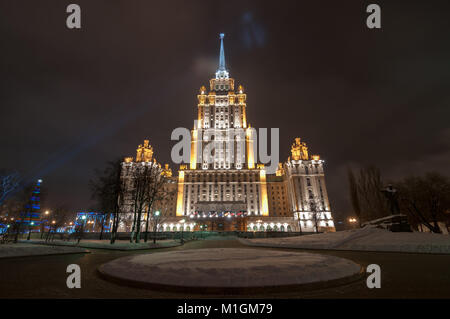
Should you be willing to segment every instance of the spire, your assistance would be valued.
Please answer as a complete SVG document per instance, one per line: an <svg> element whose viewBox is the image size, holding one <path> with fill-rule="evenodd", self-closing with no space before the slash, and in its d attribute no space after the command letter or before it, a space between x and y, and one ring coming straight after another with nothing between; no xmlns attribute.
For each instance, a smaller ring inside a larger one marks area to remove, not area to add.
<svg viewBox="0 0 450 319"><path fill-rule="evenodd" d="M220 50L219 67L216 73L216 78L228 78L229 76L229 74L227 70L226 71L225 58L224 47L223 43L223 39L225 35L224 33L220 33Z"/></svg>
<svg viewBox="0 0 450 319"><path fill-rule="evenodd" d="M224 71L226 70L225 65L225 55L224 50L223 39L225 35L224 33L220 33L220 42L221 40L220 47L220 54L219 67L219 71Z"/></svg>

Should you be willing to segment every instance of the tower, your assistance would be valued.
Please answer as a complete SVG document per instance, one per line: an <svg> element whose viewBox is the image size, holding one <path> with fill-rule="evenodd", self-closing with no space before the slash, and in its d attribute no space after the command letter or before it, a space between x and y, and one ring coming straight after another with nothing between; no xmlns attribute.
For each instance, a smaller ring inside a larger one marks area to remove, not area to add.
<svg viewBox="0 0 450 319"><path fill-rule="evenodd" d="M35 228L39 225L40 221L40 214L41 186L43 180L39 179L34 187L33 187L31 195L25 207L25 211L21 215L21 223L29 227L29 229Z"/></svg>
<svg viewBox="0 0 450 319"><path fill-rule="evenodd" d="M222 225L223 229L232 230L245 229L245 223L237 223L245 216L268 216L266 171L263 165L257 163L257 158L253 148L254 129L247 124L246 105L247 96L242 85L236 85L235 79L231 77L226 64L224 44L224 34L220 33L219 64L214 76L209 81L209 91L205 86L201 86L198 94L197 115L191 134L191 153L189 167L182 165L178 176L177 216L188 216L192 218L200 218L206 223L203 227L218 227Z"/></svg>
<svg viewBox="0 0 450 319"><path fill-rule="evenodd" d="M219 65L214 78L210 79L209 84L210 89L208 93L205 86L202 86L198 95L198 113L197 120L191 133L191 154L190 169L241 169L245 167L248 162L248 156L245 155L248 148L248 138L245 137L252 133L247 128L246 103L246 95L241 84L235 91L235 80L229 76L229 72L226 68L224 46L224 34L220 33L220 46Z"/></svg>
<svg viewBox="0 0 450 319"><path fill-rule="evenodd" d="M310 155L306 144L296 137L291 149L291 156L286 163L280 163L274 174L268 174L264 165L258 162L256 130L248 123L247 112L247 95L242 85L238 85L230 75L225 58L224 36L221 32L218 67L208 86L202 85L197 96L197 112L190 135L191 139L189 163L181 164L176 178L167 166L160 172L167 178L174 195L168 200L172 217L165 222L161 230L168 231L190 230L257 231L333 231L334 227L324 179L323 162L318 155ZM136 161L131 157L125 158L123 165L124 177L130 174L136 165L150 165L153 154L153 150L146 140L137 150ZM133 208L129 205L126 210L131 212Z"/></svg>
<svg viewBox="0 0 450 319"><path fill-rule="evenodd" d="M287 185L289 204L295 218L304 231L317 231L315 228L315 221L317 218L319 230L334 231L334 224L325 183L325 179L323 166L324 162L319 155L309 155L306 143L302 142L300 138L296 138L291 148L291 156L285 164L283 170L285 174Z"/></svg>

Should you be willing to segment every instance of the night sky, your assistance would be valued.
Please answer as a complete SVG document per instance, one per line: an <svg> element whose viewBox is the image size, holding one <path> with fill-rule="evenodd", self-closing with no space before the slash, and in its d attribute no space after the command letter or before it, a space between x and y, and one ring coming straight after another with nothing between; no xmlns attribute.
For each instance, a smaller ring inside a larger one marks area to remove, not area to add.
<svg viewBox="0 0 450 319"><path fill-rule="evenodd" d="M135 156L135 148L147 137L153 146L157 160L162 163L170 163L171 131L177 127L191 128L196 115L197 93L201 85L207 86L218 65L219 33L224 31L227 66L231 76L246 89L248 100L247 117L253 127L280 127L280 156L283 161L290 155L290 146L297 135L307 143L312 154L320 154L326 162L326 179L332 208L338 220L349 213L346 168L372 164L378 166L387 180L434 170L450 176L450 5L449 1L231 1L78 1L16 1L0 1L1 49L0 168L17 170L28 180L43 179L48 195L45 205L49 209L64 204L74 210L84 210L92 207L88 182L93 177L95 168L102 168L107 161L123 156ZM382 30L371 30L366 27L366 5L377 2L382 7ZM80 4L82 14L82 29L78 30L66 28L66 6L71 3Z"/></svg>

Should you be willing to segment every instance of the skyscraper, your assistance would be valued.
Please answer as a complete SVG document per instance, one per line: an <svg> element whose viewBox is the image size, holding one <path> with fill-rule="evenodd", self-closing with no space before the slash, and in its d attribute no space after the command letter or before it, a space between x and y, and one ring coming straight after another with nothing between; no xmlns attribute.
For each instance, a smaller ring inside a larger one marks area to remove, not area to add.
<svg viewBox="0 0 450 319"><path fill-rule="evenodd" d="M172 206L176 210L169 212L171 218L161 226L161 230L169 231L178 230L182 227L186 230L265 231L333 231L334 227L324 179L323 162L318 155L309 156L306 144L297 138L291 149L292 155L284 164L280 163L276 174L268 174L264 165L258 162L258 155L256 151L256 130L249 125L246 113L247 97L243 85L237 85L226 66L224 43L224 34L220 34L220 43L219 66L213 78L209 80L209 90L201 85L198 96L198 113L191 134L190 162L180 166L176 183L177 193ZM127 158L124 167L128 167L133 162L132 158ZM138 149L137 162L144 153ZM147 141L145 147L151 149Z"/></svg>

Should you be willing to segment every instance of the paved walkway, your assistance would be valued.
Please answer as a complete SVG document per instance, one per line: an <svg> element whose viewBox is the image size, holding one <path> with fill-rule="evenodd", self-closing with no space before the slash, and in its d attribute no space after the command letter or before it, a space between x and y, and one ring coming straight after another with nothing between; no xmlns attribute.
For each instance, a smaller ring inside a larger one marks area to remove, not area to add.
<svg viewBox="0 0 450 319"><path fill-rule="evenodd" d="M0 258L8 258L23 257L27 256L32 257L39 256L54 255L67 254L71 254L78 253L76 254L88 253L89 251L85 249L77 247L50 246L39 245L28 243L19 243L15 244L0 244Z"/></svg>
<svg viewBox="0 0 450 319"><path fill-rule="evenodd" d="M143 253L140 251L126 252L118 251L92 250L92 254L78 255L67 255L15 258L0 260L0 288L0 298L187 298L201 298L205 295L154 291L123 286L109 282L100 278L97 271L97 267L107 262L120 257ZM380 265L381 273L382 289L368 289L363 279L359 281L339 287L305 292L293 290L288 292L255 294L251 297L296 298L430 298L450 298L450 255L437 255L394 253L353 252L335 251L320 251L321 254L332 255L349 259L365 266L374 263ZM194 241L178 247L158 249L149 253L190 249L226 247L250 249L235 240L206 241ZM82 289L67 289L66 284L66 266L73 263L80 265L82 273ZM289 249L277 249L277 251L301 251ZM224 297L220 294L207 296L210 297ZM233 295L230 297L249 297L245 296Z"/></svg>

